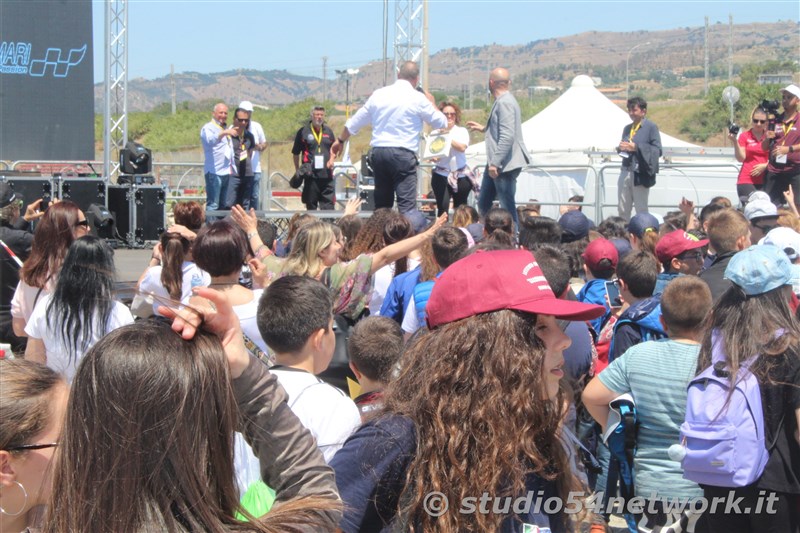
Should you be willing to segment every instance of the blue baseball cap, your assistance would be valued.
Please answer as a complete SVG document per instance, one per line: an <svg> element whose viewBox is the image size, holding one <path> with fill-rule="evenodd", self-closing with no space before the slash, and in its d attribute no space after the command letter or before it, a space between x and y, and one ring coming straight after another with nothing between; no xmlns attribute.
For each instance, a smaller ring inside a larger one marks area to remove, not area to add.
<svg viewBox="0 0 800 533"><path fill-rule="evenodd" d="M731 259L725 271L724 277L739 287L749 296L760 295L785 285L790 285L794 275L792 265L784 251L776 246L768 245L754 245L735 254Z"/></svg>
<svg viewBox="0 0 800 533"><path fill-rule="evenodd" d="M558 222L562 229L562 235L561 239L562 243L567 243L576 241L588 236L589 232L594 226L591 220L579 210L573 210L565 213L561 216Z"/></svg>
<svg viewBox="0 0 800 533"><path fill-rule="evenodd" d="M648 229L658 232L660 224L657 218L653 215L649 213L638 213L630 219L627 227L628 231L641 239Z"/></svg>

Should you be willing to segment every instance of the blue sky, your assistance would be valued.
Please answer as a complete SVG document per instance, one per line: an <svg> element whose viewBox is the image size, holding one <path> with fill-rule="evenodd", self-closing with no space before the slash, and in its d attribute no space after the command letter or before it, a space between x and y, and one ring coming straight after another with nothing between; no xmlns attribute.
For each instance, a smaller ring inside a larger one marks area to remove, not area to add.
<svg viewBox="0 0 800 533"><path fill-rule="evenodd" d="M328 55L328 75L333 78L335 69L353 68L382 57L383 0L292 0L129 0L129 79L140 77L151 79L169 75L170 64L174 64L176 72L191 71L206 73L242 68L262 70L283 69L301 75L322 76L322 56ZM797 0L696 2L679 0L661 1L579 1L429 0L429 46L431 53L447 48L491 44L522 44L539 39L565 36L590 31L621 31L655 30L702 26L707 15L711 24L728 23L728 14L734 15L734 23L798 21ZM95 82L103 81L104 23L104 2L93 0ZM395 1L389 1L389 57L393 57Z"/></svg>

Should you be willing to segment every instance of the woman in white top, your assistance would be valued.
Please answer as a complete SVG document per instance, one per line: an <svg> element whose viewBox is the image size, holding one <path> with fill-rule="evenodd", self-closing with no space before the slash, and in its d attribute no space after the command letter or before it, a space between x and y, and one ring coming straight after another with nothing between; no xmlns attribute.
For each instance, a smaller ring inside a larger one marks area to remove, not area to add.
<svg viewBox="0 0 800 533"><path fill-rule="evenodd" d="M242 268L250 254L250 248L245 234L240 228L225 220L221 220L205 225L198 233L193 245L193 255L196 265L211 276L210 287L226 294L240 322L243 333L248 338L263 352L267 353L267 346L258 329L256 318L258 306L262 290L251 290L239 284L239 278Z"/></svg>
<svg viewBox="0 0 800 533"><path fill-rule="evenodd" d="M440 104L439 108L448 120L448 127L439 132L449 132L451 146L449 155L438 159L432 173L431 184L437 203L437 216L449 212L451 193L454 205L454 209L467 203L468 196L473 187L471 180L464 173L468 171L465 152L469 144L469 133L466 128L459 126L461 115L461 111L458 105L452 102L445 101ZM452 173L453 177L447 182Z"/></svg>
<svg viewBox="0 0 800 533"><path fill-rule="evenodd" d="M76 204L70 201L52 202L37 224L31 247L31 252L19 273L20 280L12 300L11 308L13 331L18 336L25 336L25 328L38 300L52 291L62 263L73 240L89 234L89 226L85 215Z"/></svg>
<svg viewBox="0 0 800 533"><path fill-rule="evenodd" d="M24 330L29 337L25 354L26 359L40 362L60 373L71 383L79 362L84 355L100 338L117 328L134 322L130 310L123 304L113 299L114 262L112 248L102 239L92 236L86 236L77 240L70 246L60 271L53 293L40 298Z"/></svg>
<svg viewBox="0 0 800 533"><path fill-rule="evenodd" d="M153 314L158 314L159 300L166 298L186 303L191 296L193 288L199 286L208 286L211 282L211 277L197 266L193 260L191 243L187 236L171 229L162 234L159 244L154 248L148 269L141 275L137 288L142 292L155 294L158 298L152 298Z"/></svg>

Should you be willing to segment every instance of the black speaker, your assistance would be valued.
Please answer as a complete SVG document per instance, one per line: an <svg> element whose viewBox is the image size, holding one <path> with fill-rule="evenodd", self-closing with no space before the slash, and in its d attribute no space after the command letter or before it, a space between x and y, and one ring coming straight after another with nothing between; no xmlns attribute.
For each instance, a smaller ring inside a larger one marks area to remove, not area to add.
<svg viewBox="0 0 800 533"><path fill-rule="evenodd" d="M24 214L26 207L31 203L43 197L45 202L49 202L54 196L58 198L58 187L53 187L53 178L35 177L2 177L1 179L9 184L16 193L22 196L23 202L21 213Z"/></svg>
<svg viewBox="0 0 800 533"><path fill-rule="evenodd" d="M156 241L165 230L166 222L166 189L160 186L139 186L129 184L125 185L108 185L108 209L115 216L117 231L120 237L127 241L130 246L141 245L146 241Z"/></svg>
<svg viewBox="0 0 800 533"><path fill-rule="evenodd" d="M103 180L98 178L66 178L58 180L60 183L60 198L63 200L69 200L77 204L82 211L87 212L92 204L96 204L106 206L107 183Z"/></svg>

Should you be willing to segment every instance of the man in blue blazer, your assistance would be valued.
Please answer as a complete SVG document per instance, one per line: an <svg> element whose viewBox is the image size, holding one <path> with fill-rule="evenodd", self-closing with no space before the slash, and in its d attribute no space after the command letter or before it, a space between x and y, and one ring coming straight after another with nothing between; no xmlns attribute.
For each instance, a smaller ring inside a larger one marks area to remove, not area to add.
<svg viewBox="0 0 800 533"><path fill-rule="evenodd" d="M634 206L637 214L648 212L648 204L649 190L655 183L659 167L659 159L662 154L662 149L660 133L656 124L646 118L647 108L647 103L642 97L634 97L627 100L627 107L632 123L624 127L621 141L617 150L622 159L622 168L618 184L618 209L620 217L629 220Z"/></svg>

